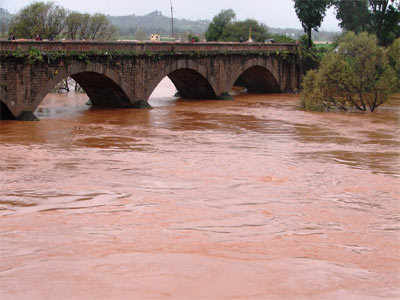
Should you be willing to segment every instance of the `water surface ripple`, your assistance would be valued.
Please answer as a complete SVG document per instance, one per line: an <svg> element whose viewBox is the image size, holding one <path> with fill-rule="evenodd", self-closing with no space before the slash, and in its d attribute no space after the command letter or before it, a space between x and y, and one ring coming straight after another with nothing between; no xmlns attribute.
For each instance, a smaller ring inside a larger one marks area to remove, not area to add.
<svg viewBox="0 0 400 300"><path fill-rule="evenodd" d="M39 109L40 122L0 122L0 295L0 299L355 299L400 299L400 267L399 237L400 231L399 96L375 114L308 113L300 110L298 97L294 95L240 95L233 101L182 101L166 95L173 92L167 81L151 100L153 110L101 110L87 108L85 95L49 95Z"/></svg>

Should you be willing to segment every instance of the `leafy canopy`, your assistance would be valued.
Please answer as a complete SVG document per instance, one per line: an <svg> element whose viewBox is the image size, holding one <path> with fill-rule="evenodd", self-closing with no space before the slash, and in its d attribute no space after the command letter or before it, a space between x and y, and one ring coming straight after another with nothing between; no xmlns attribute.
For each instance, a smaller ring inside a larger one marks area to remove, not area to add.
<svg viewBox="0 0 400 300"><path fill-rule="evenodd" d="M326 14L326 10L330 4L331 0L293 0L294 2L295 11L297 15L308 38L308 47L312 47L312 30L318 31Z"/></svg>
<svg viewBox="0 0 400 300"><path fill-rule="evenodd" d="M271 35L269 35L267 26L263 24L259 24L256 20L248 19L244 21L233 22L229 24L225 27L220 39L222 41L230 41L232 42L247 41L249 38L250 31L251 33L252 40L256 42L263 42Z"/></svg>
<svg viewBox="0 0 400 300"><path fill-rule="evenodd" d="M391 66L385 49L378 46L378 42L375 36L364 33L357 35L353 32L349 32L344 36L339 45L337 52L331 52L324 57L318 71L310 71L304 79L303 86L304 89L301 96L303 107L309 110L328 110L335 109L346 110L355 109L363 111L370 110L372 113L378 107L387 101L390 94L395 91L398 80L394 70Z"/></svg>
<svg viewBox="0 0 400 300"><path fill-rule="evenodd" d="M332 5L334 5L336 9L336 18L340 21L340 25L344 30L358 32L367 31L374 34L378 37L379 43L386 46L391 44L397 37L400 37L400 0L332 0Z"/></svg>
<svg viewBox="0 0 400 300"><path fill-rule="evenodd" d="M398 85L398 89L400 89L400 38L397 38L388 50L388 54L390 63L393 68L396 72L397 73Z"/></svg>
<svg viewBox="0 0 400 300"><path fill-rule="evenodd" d="M228 10L222 10L219 14L215 16L209 26L207 31L206 32L206 37L207 41L217 41L221 39L224 30L227 25L232 23L236 16L235 12L231 9L226 9Z"/></svg>
<svg viewBox="0 0 400 300"><path fill-rule="evenodd" d="M99 14L90 15L77 12L69 12L65 9L50 2L37 2L23 8L12 20L10 25L9 32L14 34L18 38L33 38L39 35L45 39L52 39L63 36L72 40L81 39L90 40L101 39L105 40L113 38L116 34L117 30L109 21L105 15Z"/></svg>
<svg viewBox="0 0 400 300"><path fill-rule="evenodd" d="M43 38L50 39L54 38L61 33L64 28L67 11L63 8L51 2L43 3L45 2L36 2L22 9L11 21L9 32L14 34L20 38L33 38L37 35L39 35Z"/></svg>
<svg viewBox="0 0 400 300"><path fill-rule="evenodd" d="M233 10L229 9L227 10L222 10L219 14L215 16L210 24L206 33L206 37L207 41L229 41L231 42L248 41L250 32L251 32L251 36L254 41L259 42L263 42L271 36L268 32L267 26L256 21L257 20L249 19L242 21L235 21L235 14Z"/></svg>
<svg viewBox="0 0 400 300"><path fill-rule="evenodd" d="M332 3L336 9L336 16L339 21L340 27L347 31L352 31L357 33L365 31L368 29L368 24L370 15L368 8L368 0L355 0L351 1L345 0L333 0Z"/></svg>

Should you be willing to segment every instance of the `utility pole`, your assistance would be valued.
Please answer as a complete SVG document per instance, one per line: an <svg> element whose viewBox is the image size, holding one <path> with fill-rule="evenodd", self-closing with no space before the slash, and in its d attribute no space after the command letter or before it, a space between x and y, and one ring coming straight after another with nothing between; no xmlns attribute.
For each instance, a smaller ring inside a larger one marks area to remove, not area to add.
<svg viewBox="0 0 400 300"><path fill-rule="evenodd" d="M174 22L173 13L173 9L172 0L170 0L171 12L171 35L173 39L174 37Z"/></svg>

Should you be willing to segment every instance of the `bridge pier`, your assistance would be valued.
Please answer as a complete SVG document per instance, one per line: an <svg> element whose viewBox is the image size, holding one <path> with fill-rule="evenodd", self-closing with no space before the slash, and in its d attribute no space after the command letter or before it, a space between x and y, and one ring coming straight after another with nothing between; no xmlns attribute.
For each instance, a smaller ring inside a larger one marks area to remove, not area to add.
<svg viewBox="0 0 400 300"><path fill-rule="evenodd" d="M0 100L0 120L15 120L17 119L7 106L2 102Z"/></svg>
<svg viewBox="0 0 400 300"><path fill-rule="evenodd" d="M30 111L23 111L16 119L20 121L39 121L39 119L35 116L34 112Z"/></svg>

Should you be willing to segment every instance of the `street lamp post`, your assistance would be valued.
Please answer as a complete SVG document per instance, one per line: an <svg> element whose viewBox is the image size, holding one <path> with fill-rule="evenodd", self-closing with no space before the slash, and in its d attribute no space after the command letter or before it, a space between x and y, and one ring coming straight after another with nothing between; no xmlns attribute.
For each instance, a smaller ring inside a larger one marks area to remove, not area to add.
<svg viewBox="0 0 400 300"><path fill-rule="evenodd" d="M171 35L173 39L174 37L174 22L173 13L173 9L172 0L170 0L171 12Z"/></svg>

